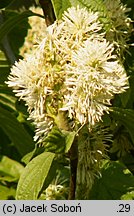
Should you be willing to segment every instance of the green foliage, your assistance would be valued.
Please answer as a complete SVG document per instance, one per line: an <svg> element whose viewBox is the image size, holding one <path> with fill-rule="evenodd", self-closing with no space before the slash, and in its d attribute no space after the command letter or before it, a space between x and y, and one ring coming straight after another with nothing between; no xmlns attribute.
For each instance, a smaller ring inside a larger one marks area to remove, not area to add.
<svg viewBox="0 0 134 216"><path fill-rule="evenodd" d="M101 177L97 179L96 180L93 186L89 196L89 199L102 200L114 200L127 199L131 200L134 199L134 177L124 165L118 162L106 161L104 161L101 171Z"/></svg>
<svg viewBox="0 0 134 216"><path fill-rule="evenodd" d="M62 14L66 9L67 11L67 8L71 6L70 0L65 0L67 1L63 0L52 0L52 2L55 14L57 19L60 19L62 15Z"/></svg>
<svg viewBox="0 0 134 216"><path fill-rule="evenodd" d="M121 161L124 165L125 163L125 165L132 173L134 176L134 159L133 155L129 152L130 153L126 153L121 159Z"/></svg>
<svg viewBox="0 0 134 216"><path fill-rule="evenodd" d="M4 81L6 81L10 71L10 67L9 63L11 62L13 63L15 59L15 54L18 52L14 53L11 46L10 45L11 38L9 41L9 38L5 37L8 33L7 29L9 30L14 29L15 24L17 24L16 20L19 15L19 12L9 11L5 8L4 13L1 13L2 24L1 24L0 28L3 29L0 36L4 37L2 41L1 42L1 47L4 52L0 51L0 78L1 76L0 83L0 107L1 111L0 116L0 125L1 129L4 133L4 138L7 134L7 138L5 138L9 142L5 145L5 149L6 147L8 153L8 149L11 149L11 145L16 147L16 149L12 148L14 152L12 155L13 158L17 149L18 149L18 153L20 153L20 155L23 155L30 151L34 148L34 144L31 135L27 131L25 126L20 123L16 117L20 115L20 111L16 105L17 100L13 93L12 92L7 86ZM12 45L16 43L15 37L13 35ZM19 19L20 23L24 17L23 16ZM4 142L2 142L3 140L0 143L3 147L4 146ZM4 148L1 152L5 152ZM23 32L21 27L21 34ZM19 47L22 46L20 42ZM17 48L17 46L15 46L15 51ZM26 140L26 145L28 146L25 146L25 142ZM20 38L16 41L18 42ZM9 25L9 29L8 29L8 25ZM20 15L21 17L21 12ZM4 54L5 51L5 56Z"/></svg>
<svg viewBox="0 0 134 216"><path fill-rule="evenodd" d="M78 5L82 7L86 7L88 9L92 9L93 11L97 11L102 12L102 10L104 14L105 9L106 11L104 4L103 5L103 0L70 0L71 4L71 5L76 7Z"/></svg>
<svg viewBox="0 0 134 216"><path fill-rule="evenodd" d="M25 9L23 8L27 9L34 4L35 4L35 1L33 0L28 0L30 1L24 0L18 0L20 1L16 0L8 0L9 2L6 7L6 8L11 10L15 10L19 11L21 9Z"/></svg>
<svg viewBox="0 0 134 216"><path fill-rule="evenodd" d="M0 53L0 78L1 76L0 83L0 87L2 85L7 78L8 75L10 70L9 69L9 64L3 52L1 50Z"/></svg>
<svg viewBox="0 0 134 216"><path fill-rule="evenodd" d="M128 71L130 75L129 83L130 85L129 91L128 89L126 94L125 94L127 99L124 98L124 94L123 97L121 95L121 99L124 105L124 101L126 104L126 108L129 109L133 109L134 101L134 60L133 62L134 56L134 51L130 54L133 56L129 56L127 62L129 65Z"/></svg>
<svg viewBox="0 0 134 216"><path fill-rule="evenodd" d="M39 197L49 185L55 177L57 173L58 166L59 164L55 161L57 160L53 160L51 166L47 175L44 182L42 187L38 196Z"/></svg>
<svg viewBox="0 0 134 216"><path fill-rule="evenodd" d="M17 158L17 154L23 156L34 148L34 145L33 140L31 136L27 131L25 127L18 121L16 117L19 113L16 109L16 103L17 99L16 98L12 92L7 86L4 82L7 80L7 76L9 75L9 64L3 52L1 50L0 55L0 78L1 76L0 83L0 129L1 139L0 143L1 149L1 153L3 153L10 157L10 153L12 158ZM13 150L13 154L11 153Z"/></svg>
<svg viewBox="0 0 134 216"><path fill-rule="evenodd" d="M133 143L134 145L134 132L133 134L134 128L134 111L130 109L115 108L114 106L112 114L115 117L113 118L121 122L128 131L131 137Z"/></svg>
<svg viewBox="0 0 134 216"><path fill-rule="evenodd" d="M4 36L10 32L14 27L15 25L19 24L22 20L23 19L27 18L28 16L32 15L32 12L28 11L25 11L21 13L22 14L15 12L17 13L13 15L15 16L11 16L11 18L10 18L3 23L0 28L0 41L2 40Z"/></svg>
<svg viewBox="0 0 134 216"><path fill-rule="evenodd" d="M75 138L76 134L75 132L65 132L66 136L65 139L66 145L65 149L65 153L67 153L70 149L72 145Z"/></svg>
<svg viewBox="0 0 134 216"><path fill-rule="evenodd" d="M122 0L123 3L127 5L128 8L131 8L130 12L129 13L129 14L133 21L134 19L134 11L133 13L134 8L134 4L133 0Z"/></svg>
<svg viewBox="0 0 134 216"><path fill-rule="evenodd" d="M0 53L0 105L11 111L15 111L16 110L15 107L16 98L9 88L7 87L5 83L4 83L7 78L7 77L9 74L10 69L9 68L9 64L3 52L1 50Z"/></svg>
<svg viewBox="0 0 134 216"><path fill-rule="evenodd" d="M57 153L67 153L69 150L70 149L75 137L75 132L62 131L56 127L53 127L53 128L46 138L45 138L43 142L44 144L44 149L45 147L46 151L49 151Z"/></svg>
<svg viewBox="0 0 134 216"><path fill-rule="evenodd" d="M18 0L20 1L16 0L3 0L5 1L1 1L0 4L0 8L7 8L13 10L18 10L22 8L22 9L26 8L29 9L27 8L35 3L35 1L33 0L28 0L30 1L24 0Z"/></svg>
<svg viewBox="0 0 134 216"><path fill-rule="evenodd" d="M53 153L47 152L45 152L43 153L31 160L25 168L20 178L17 189L16 199L21 200L31 200L37 199L40 192L42 188L47 176L52 164L55 154Z"/></svg>
<svg viewBox="0 0 134 216"><path fill-rule="evenodd" d="M4 109L1 106L0 108L0 126L3 129L10 139L14 144L22 156L29 152L30 151L34 148L34 144L31 137L25 129L17 120L14 115L12 115L9 111Z"/></svg>
<svg viewBox="0 0 134 216"><path fill-rule="evenodd" d="M89 11L90 9L93 10L95 12L99 12L99 18L102 23L103 23L107 30L110 29L111 21L107 15L107 10L103 2L103 0L65 0L67 1L61 0L63 1L59 0L58 1L56 0L52 0L52 2L56 16L59 20L62 16L62 13L70 7L73 6L75 7L79 5L80 7L84 7L88 9Z"/></svg>
<svg viewBox="0 0 134 216"><path fill-rule="evenodd" d="M27 20L28 16L40 16L28 10L29 6L35 1L19 0L6 0L0 2L1 14L2 21L0 28L0 109L0 159L0 199L16 199L21 200L42 199L46 199L42 195L46 189L51 184L60 184L68 187L70 174L69 160L68 159L71 147L76 137L76 132L66 130L62 130L60 126L65 122L61 120L61 116L57 116L55 123L58 127L54 127L45 139L42 146L35 145L33 141L34 129L32 125L26 119L28 115L25 104L18 100L5 83L10 71L10 67L19 56L19 48L22 46L29 27ZM112 113L103 115L103 125L109 128L114 138L114 142L112 147L108 144L109 156L109 160L105 161L101 168L101 177L96 179L88 199L134 199L134 161L133 148L128 151L124 150L121 141L121 137L124 145L131 144L134 146L134 86L134 50L131 46L129 51L126 55L126 59L124 63L126 71L129 76L130 88L122 95L115 97L113 104L119 107L114 107ZM111 21L107 14L107 10L102 0L52 0L54 11L57 19L60 19L64 11L71 6L76 6L85 7L90 10L99 12L99 19L104 25L107 32L111 26ZM122 0L132 9L129 14L133 20L134 18L133 10L134 8L133 0ZM67 196L58 195L57 199L66 198ZM123 162L111 161L118 159ZM129 43L133 43L133 38L131 38ZM25 168L21 163L26 164ZM119 154L118 150L124 154Z"/></svg>
<svg viewBox="0 0 134 216"><path fill-rule="evenodd" d="M123 108L126 108L127 104L128 104L131 92L130 88L129 90L128 88L127 91L121 94L120 97Z"/></svg>
<svg viewBox="0 0 134 216"><path fill-rule="evenodd" d="M0 2L0 8L4 8L12 2L12 0L7 0Z"/></svg>
<svg viewBox="0 0 134 216"><path fill-rule="evenodd" d="M15 198L17 183L22 172L24 168L21 164L16 161L9 158L5 156L1 156L0 161L0 200L9 199L15 199Z"/></svg>
<svg viewBox="0 0 134 216"><path fill-rule="evenodd" d="M1 156L0 163L0 181L13 182L19 181L18 180L24 168L21 164L16 161L13 160L5 156L3 156L2 158Z"/></svg>
<svg viewBox="0 0 134 216"><path fill-rule="evenodd" d="M0 184L0 200L6 200L10 199L8 200L12 199L11 200L15 199L15 196L16 190L12 187L9 188Z"/></svg>
<svg viewBox="0 0 134 216"><path fill-rule="evenodd" d="M25 11L21 13L18 13L10 18L1 25L0 30L0 42L3 38L3 37L13 29L15 25L20 24L18 23L22 22L23 19L25 19L30 16L34 16L36 15L37 17L37 14L34 13L29 10L27 11Z"/></svg>
<svg viewBox="0 0 134 216"><path fill-rule="evenodd" d="M55 126L52 130L44 140L44 146L48 152L49 151L59 153L60 153L64 152L65 146L65 137L63 133L56 127Z"/></svg>

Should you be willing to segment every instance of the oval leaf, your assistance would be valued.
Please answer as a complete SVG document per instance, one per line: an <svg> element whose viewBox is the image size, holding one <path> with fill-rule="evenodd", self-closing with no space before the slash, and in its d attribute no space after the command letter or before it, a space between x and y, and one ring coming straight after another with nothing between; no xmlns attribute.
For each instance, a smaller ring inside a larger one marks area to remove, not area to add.
<svg viewBox="0 0 134 216"><path fill-rule="evenodd" d="M0 161L0 180L3 181L11 182L16 181L18 180L24 168L20 163L7 157L8 156L2 156L1 160Z"/></svg>
<svg viewBox="0 0 134 216"><path fill-rule="evenodd" d="M89 199L98 200L118 200L126 198L127 195L134 192L134 177L130 171L121 163L117 161L111 161L105 160L101 170L101 177L97 179L96 179L91 191L90 192ZM131 195L131 197L129 196L130 200L132 197Z"/></svg>
<svg viewBox="0 0 134 216"><path fill-rule="evenodd" d="M68 132L68 135L66 137L66 144L65 153L67 153L70 149L72 145L76 135L76 132L74 131L72 132Z"/></svg>
<svg viewBox="0 0 134 216"><path fill-rule="evenodd" d="M22 156L33 150L34 146L34 143L31 136L30 136L21 123L19 123L14 115L12 115L12 113L7 110L0 107L0 126L8 136L15 146L19 152Z"/></svg>
<svg viewBox="0 0 134 216"><path fill-rule="evenodd" d="M19 181L16 195L16 199L19 200L36 200L38 197L39 193L41 190L43 186L45 180L48 174L51 167L51 165L56 154L48 152L45 152L36 157L32 160L28 164L25 168L24 171L21 176Z"/></svg>
<svg viewBox="0 0 134 216"><path fill-rule="evenodd" d="M71 7L70 1L68 0L64 1L66 0L52 0L52 3L57 20L58 18L59 20L62 16L62 13L66 10L67 10L68 7Z"/></svg>
<svg viewBox="0 0 134 216"><path fill-rule="evenodd" d="M12 188L5 187L7 186L0 185L0 200L6 200L10 199L8 200L14 199L15 195L15 189L11 187Z"/></svg>
<svg viewBox="0 0 134 216"><path fill-rule="evenodd" d="M29 17L30 16L37 16L42 17L41 15L34 13L33 12L29 10L30 11L25 11L21 13L15 13L17 14L7 20L1 25L0 30L0 42L4 37L4 36L8 34L16 25L20 24L22 20Z"/></svg>
<svg viewBox="0 0 134 216"><path fill-rule="evenodd" d="M111 108L114 110L111 113L114 118L115 119L120 121L128 131L131 137L133 143L134 145L134 111L130 109L124 109L116 107Z"/></svg>

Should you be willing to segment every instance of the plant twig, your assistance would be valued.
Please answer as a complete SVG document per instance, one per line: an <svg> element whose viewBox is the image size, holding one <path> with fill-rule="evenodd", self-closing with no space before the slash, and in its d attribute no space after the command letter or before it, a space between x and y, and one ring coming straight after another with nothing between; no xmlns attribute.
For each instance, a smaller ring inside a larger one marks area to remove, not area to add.
<svg viewBox="0 0 134 216"><path fill-rule="evenodd" d="M53 24L56 19L53 8L52 4L50 0L39 0L39 2L43 10L45 18L46 24L48 26L52 24Z"/></svg>
<svg viewBox="0 0 134 216"><path fill-rule="evenodd" d="M75 199L76 183L77 172L78 156L78 151L77 140L76 137L73 143L69 152L70 162L70 169L71 171L70 176L70 180L69 193L68 198L69 200L73 200ZM43 10L47 26L51 25L55 20L56 18L54 14L54 12L52 4L50 0L39 0L39 2ZM64 115L64 112L59 112L58 118L59 117L61 118L58 122L58 126L64 130L69 130L68 125L66 123L66 119ZM62 118L61 117L62 115Z"/></svg>
<svg viewBox="0 0 134 216"><path fill-rule="evenodd" d="M75 199L76 183L77 172L78 156L78 143L77 136L76 136L71 147L69 151L69 155L68 153L70 160L70 178L69 193L68 198L69 200L73 200ZM56 123L58 127L59 128L66 131L71 131L71 129L69 125L67 115L68 117L67 112L63 111L60 111L60 109L56 118Z"/></svg>
<svg viewBox="0 0 134 216"><path fill-rule="evenodd" d="M70 152L70 167L71 171L70 176L70 182L69 191L68 200L74 200L75 198L76 184L77 172L78 156L78 150L77 139L76 137L72 145L69 154Z"/></svg>

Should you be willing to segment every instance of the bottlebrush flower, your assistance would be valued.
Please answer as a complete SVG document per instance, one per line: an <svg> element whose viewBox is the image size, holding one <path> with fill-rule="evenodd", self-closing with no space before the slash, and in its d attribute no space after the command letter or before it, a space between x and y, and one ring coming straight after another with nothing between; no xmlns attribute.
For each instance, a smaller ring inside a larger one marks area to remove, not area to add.
<svg viewBox="0 0 134 216"><path fill-rule="evenodd" d="M7 82L8 86L13 88L17 96L25 101L29 112L29 118L33 120L37 128L35 138L35 140L42 142L43 138L51 129L55 123L55 117L58 113L59 110L67 110L71 119L77 124L88 124L90 130L94 124L100 120L104 112L109 112L110 101L114 95L124 92L128 86L127 79L123 66L117 61L116 57L113 53L114 48L104 39L104 35L99 33L101 26L97 20L97 14L90 13L85 9L76 8L72 7L65 12L62 19L54 22L54 24L48 27L45 32L44 38L36 50L15 64L12 68Z"/></svg>
<svg viewBox="0 0 134 216"><path fill-rule="evenodd" d="M75 9L75 7L70 8L66 11L64 12L62 20L65 22L65 26L64 27L65 31L72 35L73 36L80 37L80 35L83 39L83 36L88 36L92 34L93 33L98 32L101 28L101 26L98 20L98 13L88 12L85 7L80 9L78 5Z"/></svg>
<svg viewBox="0 0 134 216"><path fill-rule="evenodd" d="M124 68L118 61L115 55L112 54L114 49L112 45L104 39L103 41L96 40L92 40L88 39L90 40L86 40L80 48L72 53L72 62L67 65L65 83L69 93L65 97L64 106L63 110L68 110L70 117L75 119L82 124L88 123L90 129L96 122L100 121L102 116L104 112L108 112L110 109L110 105L111 105L110 101L114 96L114 94L118 94L124 92L127 87L128 89L128 80Z"/></svg>

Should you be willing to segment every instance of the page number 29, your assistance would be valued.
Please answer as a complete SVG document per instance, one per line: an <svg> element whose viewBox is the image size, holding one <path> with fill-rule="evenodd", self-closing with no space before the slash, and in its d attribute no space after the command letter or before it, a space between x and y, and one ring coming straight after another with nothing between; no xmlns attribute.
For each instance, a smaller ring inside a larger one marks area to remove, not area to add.
<svg viewBox="0 0 134 216"><path fill-rule="evenodd" d="M130 212L130 204L119 204L119 210L116 212Z"/></svg>

